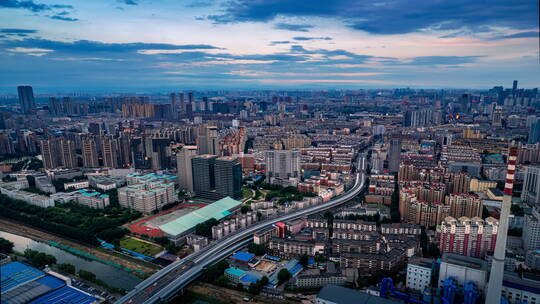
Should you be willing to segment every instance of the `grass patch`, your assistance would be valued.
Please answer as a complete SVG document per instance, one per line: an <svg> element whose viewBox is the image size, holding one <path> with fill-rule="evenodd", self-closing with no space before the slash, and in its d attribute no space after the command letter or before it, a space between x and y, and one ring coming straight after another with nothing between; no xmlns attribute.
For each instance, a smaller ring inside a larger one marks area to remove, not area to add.
<svg viewBox="0 0 540 304"><path fill-rule="evenodd" d="M242 191L243 199L247 199L251 198L252 194L252 191L251 193L250 189L244 187L243 189L242 187Z"/></svg>
<svg viewBox="0 0 540 304"><path fill-rule="evenodd" d="M135 239L130 237L125 237L120 240L120 247L151 257L155 255L163 250L163 248L157 245L152 244Z"/></svg>

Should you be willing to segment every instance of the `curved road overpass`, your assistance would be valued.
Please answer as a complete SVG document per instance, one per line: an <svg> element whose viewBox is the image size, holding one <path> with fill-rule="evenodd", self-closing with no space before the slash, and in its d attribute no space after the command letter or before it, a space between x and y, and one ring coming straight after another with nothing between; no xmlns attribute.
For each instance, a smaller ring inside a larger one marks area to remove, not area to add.
<svg viewBox="0 0 540 304"><path fill-rule="evenodd" d="M116 302L129 304L142 303L165 303L173 297L187 285L197 278L204 268L214 263L232 253L239 248L249 243L254 233L275 223L281 221L285 221L302 217L322 211L337 206L346 202L353 198L361 192L365 185L365 173L356 173L356 178L354 186L347 192L325 203L300 210L271 219L263 221L237 231L196 253L192 254L184 259L177 261L162 269L138 285L126 295ZM366 161L364 157L359 157L359 171L363 171L366 166Z"/></svg>

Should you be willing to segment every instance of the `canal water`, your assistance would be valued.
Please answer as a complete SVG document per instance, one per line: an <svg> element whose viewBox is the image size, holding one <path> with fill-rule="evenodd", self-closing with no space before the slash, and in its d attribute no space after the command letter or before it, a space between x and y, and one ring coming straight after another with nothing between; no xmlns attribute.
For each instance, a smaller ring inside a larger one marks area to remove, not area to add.
<svg viewBox="0 0 540 304"><path fill-rule="evenodd" d="M52 246L46 243L36 241L29 238L2 231L0 231L0 237L8 240L14 243L14 250L21 253L27 249L31 249L46 253L55 256L58 264L67 263L74 265L77 270L83 269L94 273L98 279L100 279L111 286L124 289L128 291L134 288L142 279L132 274L112 266L101 263L97 261L85 259L58 248Z"/></svg>

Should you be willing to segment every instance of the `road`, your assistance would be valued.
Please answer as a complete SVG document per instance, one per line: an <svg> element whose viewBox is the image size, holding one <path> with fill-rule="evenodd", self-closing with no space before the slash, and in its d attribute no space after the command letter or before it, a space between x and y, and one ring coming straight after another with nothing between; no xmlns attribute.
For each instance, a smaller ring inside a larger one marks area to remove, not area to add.
<svg viewBox="0 0 540 304"><path fill-rule="evenodd" d="M164 268L136 286L133 290L117 301L117 303L137 304L142 303L165 303L173 297L187 285L197 278L204 268L227 256L250 242L253 234L258 231L271 225L276 222L286 221L302 217L329 209L344 203L353 198L361 192L365 185L365 176L364 171L366 167L366 160L364 156L358 157L358 171L354 186L349 190L343 194L327 202L264 221L255 224L229 235L218 242L208 246L202 250L191 255Z"/></svg>

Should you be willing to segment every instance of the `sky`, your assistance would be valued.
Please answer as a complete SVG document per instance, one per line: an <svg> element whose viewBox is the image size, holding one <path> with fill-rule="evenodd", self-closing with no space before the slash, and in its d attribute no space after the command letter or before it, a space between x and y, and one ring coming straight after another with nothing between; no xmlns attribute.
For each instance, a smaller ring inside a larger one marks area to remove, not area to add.
<svg viewBox="0 0 540 304"><path fill-rule="evenodd" d="M16 85L31 84L38 93L79 92L138 92L201 89L348 89L405 87L420 88L490 88L496 85L510 86L514 79L518 79L521 87L539 87L540 83L538 0L321 0L228 0L222 1L188 0L0 0L0 93L16 93Z"/></svg>

